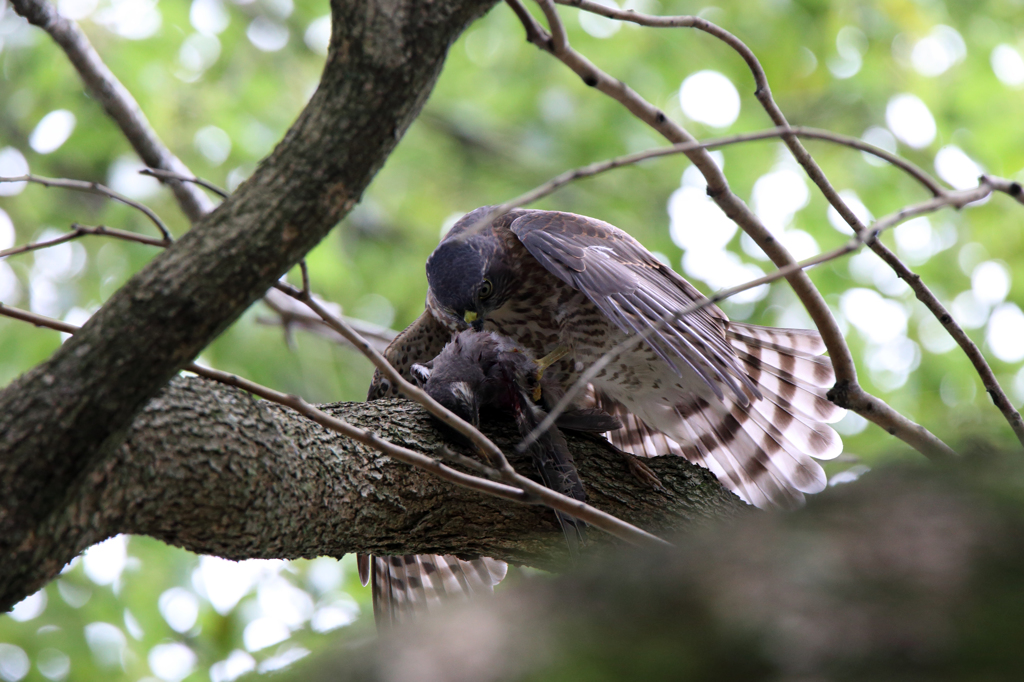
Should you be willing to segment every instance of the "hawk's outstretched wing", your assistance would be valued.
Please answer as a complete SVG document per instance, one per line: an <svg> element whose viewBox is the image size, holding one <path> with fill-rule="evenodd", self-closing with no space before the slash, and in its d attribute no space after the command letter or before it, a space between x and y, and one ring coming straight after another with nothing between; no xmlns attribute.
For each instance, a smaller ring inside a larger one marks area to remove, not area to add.
<svg viewBox="0 0 1024 682"><path fill-rule="evenodd" d="M696 288L655 258L627 233L603 221L570 213L537 210L517 218L510 227L532 256L550 272L588 297L615 325L628 334L652 331L646 342L668 365L679 372L678 363L686 365L705 381L719 398L723 398L721 384L727 385L743 405L760 396L756 384L750 380L727 341L723 327L724 316L715 306L707 306L678 319L672 319L676 313L705 298Z"/></svg>

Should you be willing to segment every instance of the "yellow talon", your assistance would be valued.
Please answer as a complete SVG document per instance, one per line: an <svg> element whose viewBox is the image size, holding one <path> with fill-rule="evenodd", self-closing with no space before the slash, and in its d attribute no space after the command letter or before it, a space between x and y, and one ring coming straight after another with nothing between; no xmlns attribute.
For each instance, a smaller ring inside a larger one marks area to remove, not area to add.
<svg viewBox="0 0 1024 682"><path fill-rule="evenodd" d="M535 403L540 400L542 393L541 377L546 369L568 355L570 351L568 347L563 345L558 347L550 353L542 358L536 361L538 367L536 377L537 382L533 392L533 399Z"/></svg>

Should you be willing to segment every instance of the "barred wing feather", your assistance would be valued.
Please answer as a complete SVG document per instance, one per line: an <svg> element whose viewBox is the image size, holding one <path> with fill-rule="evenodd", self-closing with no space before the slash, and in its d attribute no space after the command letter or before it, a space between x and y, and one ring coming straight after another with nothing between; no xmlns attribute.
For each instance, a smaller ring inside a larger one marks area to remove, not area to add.
<svg viewBox="0 0 1024 682"><path fill-rule="evenodd" d="M843 449L839 436L828 424L839 420L845 412L826 399L826 391L835 382L831 364L819 354L825 349L818 334L814 331L774 329L723 321L726 337L749 379L757 385L761 398L745 404L728 392L719 400L705 400L694 395L684 403L671 406L677 426L672 437L648 425L623 405L602 394L594 394L596 405L621 420L623 427L605 435L616 447L637 456L678 455L710 469L729 488L756 507L792 507L803 503L805 493L817 493L826 486L825 474L816 460L834 459Z"/></svg>
<svg viewBox="0 0 1024 682"><path fill-rule="evenodd" d="M504 562L488 558L479 558L468 561L449 555L413 555L382 557L361 555L359 559L360 577L364 585L371 581L375 619L379 629L385 630L429 610L436 608L445 600L471 597L483 593L493 593L493 587L506 576L507 566Z"/></svg>

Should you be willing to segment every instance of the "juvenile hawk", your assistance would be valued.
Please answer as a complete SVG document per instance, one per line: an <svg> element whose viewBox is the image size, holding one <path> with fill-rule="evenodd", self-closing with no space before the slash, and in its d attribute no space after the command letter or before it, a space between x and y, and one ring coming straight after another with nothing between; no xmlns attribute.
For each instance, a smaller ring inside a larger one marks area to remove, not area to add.
<svg viewBox="0 0 1024 682"><path fill-rule="evenodd" d="M842 451L841 439L828 425L844 413L824 396L835 380L819 334L810 330L776 329L732 322L713 304L656 329L646 342L620 355L593 379L587 395L598 407L620 419L623 427L606 435L619 448L639 456L677 454L712 470L723 484L757 507L792 507L827 485L823 470L815 460L835 457ZM570 386L584 369L629 336L648 329L705 297L626 233L603 221L570 213L516 209L480 228L476 225L492 208L484 207L467 214L447 234L427 262L428 293L426 313L394 341L386 356L406 375L413 364L435 357L453 333L470 326L509 336L539 359L561 348L568 354L545 372L563 387ZM370 389L370 398L393 394L393 388L377 374Z"/></svg>

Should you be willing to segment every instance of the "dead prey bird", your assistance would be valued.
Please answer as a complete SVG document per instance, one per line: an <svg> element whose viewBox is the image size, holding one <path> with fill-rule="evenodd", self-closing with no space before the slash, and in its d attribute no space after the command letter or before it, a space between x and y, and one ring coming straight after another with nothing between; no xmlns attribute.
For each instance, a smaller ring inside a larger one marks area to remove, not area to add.
<svg viewBox="0 0 1024 682"><path fill-rule="evenodd" d="M481 413L511 414L524 438L538 426L547 414L537 402L551 406L560 396L560 391L553 382L544 380L543 371L559 357L549 357L536 360L512 340L496 333L467 329L455 336L433 360L413 366L412 373L433 398L469 423L479 426ZM586 499L583 486L564 438L557 427L553 426L538 437L528 448L544 486L580 501ZM556 421L557 426L574 430L601 433L621 428L620 422L606 413L592 409L575 409L560 416ZM580 543L585 542L585 524L564 513L556 511L557 518L566 538L571 557L575 561Z"/></svg>

